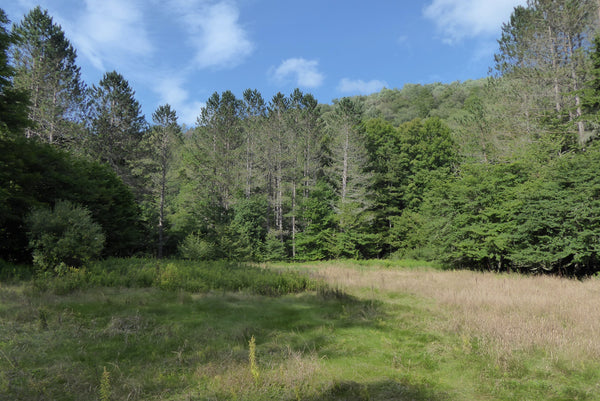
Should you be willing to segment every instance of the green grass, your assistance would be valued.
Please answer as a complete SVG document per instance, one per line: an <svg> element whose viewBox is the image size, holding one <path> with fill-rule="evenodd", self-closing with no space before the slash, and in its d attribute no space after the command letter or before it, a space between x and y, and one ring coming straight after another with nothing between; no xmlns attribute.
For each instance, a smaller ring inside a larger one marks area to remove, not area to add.
<svg viewBox="0 0 600 401"><path fill-rule="evenodd" d="M274 271L254 267L231 267L231 272L247 277L232 286L228 280L209 282L193 291L184 287L192 272L227 270L227 266L171 261L174 285L162 286L158 280L163 264L156 273L156 261L134 259L109 261L88 270L84 278L75 279L82 287L56 291L55 282L44 289L32 281L0 283L0 400L304 400L599 400L600 367L597 361L569 361L550 357L545 350L529 350L499 357L485 345L485 340L439 329L437 322L448 318L448 312L430 300L402 293L388 293L370 288L338 290L305 278L304 290L282 284L299 282L298 273L283 270L307 270L309 265L280 266ZM256 341L256 372L250 372L249 343L253 336ZM279 292L264 289L265 280L279 288ZM154 277L145 284L134 277ZM222 277L214 271L204 277ZM262 285L252 284L252 277Z"/></svg>
<svg viewBox="0 0 600 401"><path fill-rule="evenodd" d="M369 260L346 260L320 261L296 263L292 262L273 262L269 263L269 267L279 269L284 269L288 271L301 270L311 270L318 269L330 266L335 266L354 269L396 269L400 268L407 269L441 269L440 265L436 262L408 259L373 259Z"/></svg>
<svg viewBox="0 0 600 401"><path fill-rule="evenodd" d="M56 294L63 295L76 290L99 287L118 287L137 288L153 287L173 291L179 290L198 293L218 290L225 291L246 291L257 294L273 296L304 291L308 289L316 289L319 283L309 280L306 276L289 271L285 273L246 264L225 261L209 262L195 262L183 260L160 260L142 258L122 259L114 258L96 262L83 269L71 269L58 277L48 274L40 274L33 282L34 287L41 291L50 291Z"/></svg>

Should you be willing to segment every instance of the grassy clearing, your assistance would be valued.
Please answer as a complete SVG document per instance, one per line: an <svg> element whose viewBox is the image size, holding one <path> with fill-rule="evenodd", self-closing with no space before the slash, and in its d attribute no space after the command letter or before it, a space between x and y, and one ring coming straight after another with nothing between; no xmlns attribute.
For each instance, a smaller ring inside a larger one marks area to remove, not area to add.
<svg viewBox="0 0 600 401"><path fill-rule="evenodd" d="M45 292L30 282L0 284L0 399L23 400L360 400L600 400L600 365L596 351L598 347L597 315L590 309L600 301L600 281L579 282L537 277L501 276L464 272L448 272L412 266L397 268L390 264L340 262L248 268L248 276L264 283L262 273L295 283L299 271L328 282L328 287L304 276L306 291L280 291L276 297L263 295L252 285L237 288L220 285L194 291L183 289L187 271L197 269L186 262L171 262L174 287L161 287L156 280L164 267L151 262L115 260L109 271L120 271L122 277L135 277L148 269L156 274L147 286L131 284L128 278L111 286L97 284L88 269L83 288L64 293L51 286ZM255 338L254 358L250 358L250 342Z"/></svg>

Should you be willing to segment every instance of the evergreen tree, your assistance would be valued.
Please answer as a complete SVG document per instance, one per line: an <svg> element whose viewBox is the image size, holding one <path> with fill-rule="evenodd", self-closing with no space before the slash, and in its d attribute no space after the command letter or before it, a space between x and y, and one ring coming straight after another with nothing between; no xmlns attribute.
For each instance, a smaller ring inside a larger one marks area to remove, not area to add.
<svg viewBox="0 0 600 401"><path fill-rule="evenodd" d="M9 65L8 60L9 56L8 54L9 48L14 41L14 37L9 33L6 27L9 21L2 9L0 9L0 141L11 134L19 134L31 124L28 118L28 104L29 98L26 91L15 89L13 85L13 78L15 74L15 70Z"/></svg>
<svg viewBox="0 0 600 401"><path fill-rule="evenodd" d="M499 52L496 56L496 71L517 83L513 94L521 98L525 95L526 99L519 99L519 103L525 108L524 113L528 118L534 118L555 135L561 135L566 148L576 141L581 146L586 140L588 135L580 117L582 113L580 91L585 80L585 52L590 46L590 39L597 23L597 0L529 0L526 7L517 6L508 24L503 25ZM523 92L527 88L534 89L533 93Z"/></svg>
<svg viewBox="0 0 600 401"><path fill-rule="evenodd" d="M359 244L363 249L367 243L364 243L366 233L371 230L369 226L372 219L369 212L371 201L368 192L373 175L368 170L368 155L366 147L366 138L360 125L362 117L362 111L358 103L349 98L343 98L335 105L332 113L327 116L327 124L331 137L330 149L331 153L331 178L336 190L337 200L336 205L337 221L339 231L336 236L336 247L335 254L339 257L356 257L360 255Z"/></svg>
<svg viewBox="0 0 600 401"><path fill-rule="evenodd" d="M302 217L302 205L308 198L311 190L316 184L319 173L322 169L323 153L321 136L322 132L320 114L317 100L310 94L305 94L296 88L290 96L290 109L288 110L287 129L288 136L287 140L289 149L286 177L290 191L290 209L287 215L290 219L291 243L291 257L296 258L296 239L298 232L306 227L307 222Z"/></svg>
<svg viewBox="0 0 600 401"><path fill-rule="evenodd" d="M136 168L135 163L140 157L140 143L147 128L147 124L141 112L141 106L135 98L135 93L121 74L114 72L105 73L99 85L92 88L92 119L91 123L92 135L89 149L91 156L109 165L126 184L133 188L138 198L142 196L143 191L142 184L135 172Z"/></svg>
<svg viewBox="0 0 600 401"><path fill-rule="evenodd" d="M197 126L185 139L184 164L182 168L184 184L177 198L177 202L181 207L174 217L174 223L184 235L192 235L204 244L209 244L214 257L231 257L234 253L235 234L230 226L236 202L245 191L247 183L244 172L247 172L247 142L243 132L241 118L244 112L244 105L230 90L220 94L216 92L211 95L197 120Z"/></svg>
<svg viewBox="0 0 600 401"><path fill-rule="evenodd" d="M600 127L600 46L600 35L595 35L590 53L590 60L591 64L590 69L590 79L587 81L582 93L583 120L596 132Z"/></svg>
<svg viewBox="0 0 600 401"><path fill-rule="evenodd" d="M205 171L204 178L210 178L215 198L219 200L220 206L226 211L234 204L234 194L243 188L241 179L240 158L244 140L242 132L241 118L243 111L243 103L230 91L225 91L220 95L216 92L209 98L198 119L198 126L194 133L194 138L196 142L198 155L205 160L202 167Z"/></svg>
<svg viewBox="0 0 600 401"><path fill-rule="evenodd" d="M260 180L258 172L259 165L258 164L259 160L258 149L263 128L266 122L266 105L262 96L258 90L246 89L243 94L244 106L244 117L243 130L245 138L245 188L244 192L247 199L255 193L260 184Z"/></svg>
<svg viewBox="0 0 600 401"><path fill-rule="evenodd" d="M285 210L284 195L285 197L285 176L289 160L289 130L287 116L290 106L290 99L281 93L277 93L271 100L268 106L268 112L269 120L265 146L262 153L264 161L268 195L269 202L272 206L273 218L274 225L269 227L273 229L275 234L283 245L285 234L284 220Z"/></svg>
<svg viewBox="0 0 600 401"><path fill-rule="evenodd" d="M15 88L27 90L30 94L30 105L29 116L35 125L26 129L26 137L39 137L46 142L70 149L80 146L83 134L82 124L84 120L85 88L80 76L80 70L76 63L76 52L59 25L54 23L52 17L38 6L29 12L20 23L12 27L16 42L11 55L16 69Z"/></svg>
<svg viewBox="0 0 600 401"><path fill-rule="evenodd" d="M177 122L176 111L171 109L170 105L166 104L158 107L152 116L154 124L145 137L143 141L144 152L143 169L146 176L149 188L149 202L156 220L158 236L158 257L162 259L165 240L166 210L167 198L169 194L169 182L173 167L176 148L182 140L180 127Z"/></svg>

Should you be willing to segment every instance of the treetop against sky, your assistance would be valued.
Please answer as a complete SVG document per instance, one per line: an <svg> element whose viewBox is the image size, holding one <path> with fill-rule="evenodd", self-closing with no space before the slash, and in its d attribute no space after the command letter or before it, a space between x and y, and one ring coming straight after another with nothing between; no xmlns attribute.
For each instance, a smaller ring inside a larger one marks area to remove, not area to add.
<svg viewBox="0 0 600 401"><path fill-rule="evenodd" d="M230 89L239 97L246 88L258 88L267 99L279 91L289 94L295 86L314 94L319 101L327 103L336 98L375 92L383 88L400 88L406 83L450 82L485 77L492 63L502 23L507 21L514 7L526 0L466 0L376 1L338 0L328 1L308 0L297 2L269 0L87 0L83 2L75 0L16 0L3 6L12 22L17 24L27 12L38 4L49 12L62 27L77 50L83 78L90 85L98 82L106 71L118 70L131 83L148 117L159 104L169 103L177 110L181 122L192 126L210 94Z"/></svg>

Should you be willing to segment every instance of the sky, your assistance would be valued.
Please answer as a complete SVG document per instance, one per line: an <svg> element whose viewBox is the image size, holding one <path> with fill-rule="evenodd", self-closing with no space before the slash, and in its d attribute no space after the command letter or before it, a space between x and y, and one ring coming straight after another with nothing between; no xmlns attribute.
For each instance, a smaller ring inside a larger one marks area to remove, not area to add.
<svg viewBox="0 0 600 401"><path fill-rule="evenodd" d="M524 0L203 0L0 0L0 5L13 23L18 23L28 11L38 5L45 9L62 28L77 51L83 79L90 86L98 83L106 72L116 71L122 74L134 90L148 122L158 106L168 103L176 110L180 122L192 127L207 99L214 93L230 90L240 99L245 89L257 89L268 102L278 91L288 95L296 88L313 95L322 104L344 97L377 92L384 88L401 88L406 84L448 83L486 77L492 64L502 24L508 20L515 6L526 4Z"/></svg>

